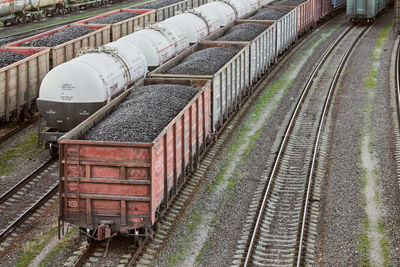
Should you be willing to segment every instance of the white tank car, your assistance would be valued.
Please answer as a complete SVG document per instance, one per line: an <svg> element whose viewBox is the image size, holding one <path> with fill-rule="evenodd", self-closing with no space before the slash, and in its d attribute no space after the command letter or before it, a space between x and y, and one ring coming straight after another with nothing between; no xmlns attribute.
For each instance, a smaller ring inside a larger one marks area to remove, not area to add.
<svg viewBox="0 0 400 267"><path fill-rule="evenodd" d="M241 18L247 14L252 12L250 5L247 4L246 0L225 0L221 1L221 2L229 4L234 10L238 19Z"/></svg>
<svg viewBox="0 0 400 267"><path fill-rule="evenodd" d="M0 0L0 17L2 17L10 15L24 11L25 5L25 0Z"/></svg>
<svg viewBox="0 0 400 267"><path fill-rule="evenodd" d="M152 26L153 29L157 29L164 34L173 41L175 48L175 53L177 54L189 47L189 38L187 34L179 28L172 24L167 23L163 22L161 22L157 24Z"/></svg>
<svg viewBox="0 0 400 267"><path fill-rule="evenodd" d="M253 11L257 10L259 6L259 1L257 0L247 0L248 3L252 10Z"/></svg>
<svg viewBox="0 0 400 267"><path fill-rule="evenodd" d="M208 33L211 33L217 30L221 27L223 26L222 23L219 18L218 13L217 11L207 7L205 7L209 4L205 4L192 10L188 10L187 12L194 14L198 16L204 20L207 23Z"/></svg>
<svg viewBox="0 0 400 267"><path fill-rule="evenodd" d="M45 77L41 85L37 102L39 111L47 122L49 126L64 131L69 131L100 108L105 105L116 95L124 90L134 82L144 77L147 71L147 64L144 55L138 48L133 45L122 43L114 42L106 45L97 51L89 51L85 54L70 61L60 65L51 70Z"/></svg>
<svg viewBox="0 0 400 267"><path fill-rule="evenodd" d="M117 42L132 44L138 47L143 53L146 59L148 67L152 67L160 65L167 60L175 55L175 49L173 41L171 40L159 31L151 29L144 29L126 36L118 40Z"/></svg>
<svg viewBox="0 0 400 267"><path fill-rule="evenodd" d="M41 8L53 6L60 5L64 3L64 1L62 0L26 0L26 4L25 9L30 11L33 10L37 10Z"/></svg>
<svg viewBox="0 0 400 267"><path fill-rule="evenodd" d="M171 24L175 26L183 31L187 34L189 43L194 43L199 41L203 38L208 35L208 31L206 22L198 16L190 13L184 13L172 17L165 20L162 24Z"/></svg>
<svg viewBox="0 0 400 267"><path fill-rule="evenodd" d="M221 2L213 2L206 4L199 7L197 9L201 10L207 14L209 14L214 13L218 18L220 22L220 27L222 27L234 21L236 18L235 12L233 8L228 4Z"/></svg>

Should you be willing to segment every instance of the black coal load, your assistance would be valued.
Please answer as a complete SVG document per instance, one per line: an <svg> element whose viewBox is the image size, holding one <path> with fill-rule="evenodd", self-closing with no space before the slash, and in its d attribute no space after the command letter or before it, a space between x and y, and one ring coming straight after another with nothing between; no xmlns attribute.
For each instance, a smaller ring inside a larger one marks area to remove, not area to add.
<svg viewBox="0 0 400 267"><path fill-rule="evenodd" d="M268 7L270 8L265 8L260 10L254 15L248 18L248 20L275 20L279 19L291 11L291 10L287 8L275 7Z"/></svg>
<svg viewBox="0 0 400 267"><path fill-rule="evenodd" d="M29 56L21 53L20 53L9 51L1 51L0 54L0 68L2 68L4 67L12 64Z"/></svg>
<svg viewBox="0 0 400 267"><path fill-rule="evenodd" d="M236 55L237 51L233 49L229 49L221 47L213 47L200 50L191 54L185 58L177 65L166 71L169 74L177 74L200 75L213 75L225 65L230 59Z"/></svg>
<svg viewBox="0 0 400 267"><path fill-rule="evenodd" d="M131 12L120 12L104 17L89 21L87 24L111 24L115 23L140 15L139 13Z"/></svg>
<svg viewBox="0 0 400 267"><path fill-rule="evenodd" d="M157 1L152 1L148 3L140 5L135 6L130 8L131 9L156 9L160 8L177 3L182 1L184 0L155 0Z"/></svg>
<svg viewBox="0 0 400 267"><path fill-rule="evenodd" d="M244 24L239 24L232 27L226 31L224 35L218 38L217 40L222 41L251 41L261 33L269 27L266 25L255 23L242 23Z"/></svg>
<svg viewBox="0 0 400 267"><path fill-rule="evenodd" d="M191 87L179 85L159 84L140 87L133 89L129 95L116 109L113 113L100 123L89 131L83 138L85 140L101 141L132 142L147 143L152 142L161 132L192 99L199 91L199 89Z"/></svg>
<svg viewBox="0 0 400 267"><path fill-rule="evenodd" d="M80 27L72 26L67 28L66 28L56 32L50 35L47 35L37 39L29 41L21 45L21 46L30 47L51 47L59 45L77 38L87 34L93 32L93 30L89 28L85 27Z"/></svg>
<svg viewBox="0 0 400 267"><path fill-rule="evenodd" d="M274 5L291 6L296 6L301 4L307 1L308 0L282 0L278 1L275 1L270 3L270 5Z"/></svg>

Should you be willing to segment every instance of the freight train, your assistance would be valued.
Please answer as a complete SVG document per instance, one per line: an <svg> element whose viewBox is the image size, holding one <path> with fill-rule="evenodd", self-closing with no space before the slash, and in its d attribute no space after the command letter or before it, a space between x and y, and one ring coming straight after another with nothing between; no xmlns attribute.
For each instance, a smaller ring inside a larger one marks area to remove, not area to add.
<svg viewBox="0 0 400 267"><path fill-rule="evenodd" d="M0 1L0 22L5 26L16 24L22 24L34 21L39 21L44 17L58 15L63 15L77 11L81 9L93 8L97 8L101 6L105 6L110 3L121 2L125 0L12 0L8 1ZM161 2L154 5L145 4L138 8L148 9L152 9L151 6L157 6L157 9L173 4L177 2L182 2L179 0L165 0L163 1L153 1L155 2ZM191 3L189 3L189 7L195 7ZM168 11L163 8L163 12ZM184 4L181 8L185 7ZM161 3L165 1L165 4Z"/></svg>
<svg viewBox="0 0 400 267"><path fill-rule="evenodd" d="M386 6L392 5L394 0L346 0L346 9L347 17L350 21L355 22L367 22L365 23L373 22Z"/></svg>
<svg viewBox="0 0 400 267"><path fill-rule="evenodd" d="M175 15L178 11L199 6L209 0L187 0L176 2L176 0L155 0L140 6L147 9L135 9L136 6L129 8L109 12L68 25L9 44L0 49L0 123L12 120L22 121L26 118L31 118L37 115L36 100L39 94L39 87L44 77L52 68L77 56L82 48L86 47L95 48L116 40L155 22L160 21ZM82 27L93 31L82 36L71 38L71 34L64 32L71 28L77 29ZM126 18L127 13L135 14L134 18ZM54 44L50 37L58 41L65 41ZM45 39L50 42L44 45L40 41ZM35 48L34 43L40 46Z"/></svg>
<svg viewBox="0 0 400 267"><path fill-rule="evenodd" d="M60 65L51 70L43 80L38 101L39 110L51 126L69 131L58 140L60 156L60 219L79 226L88 237L100 240L109 238L118 233L126 235L152 237L154 225L194 168L201 152L211 145L221 127L240 106L242 99L251 93L251 87L297 39L333 10L331 0L283 0L275 2L247 0L227 0L221 2L217 1L183 13L124 37L100 48L86 50L83 55ZM152 101L160 96L153 92L153 97L145 97L147 85L158 85L167 91L171 83L174 87L184 85L199 90L173 118L164 119L161 129L144 138L142 134L159 127L153 124L165 116L162 112L155 115L155 110L169 110L168 102L175 103L180 96L175 93L162 107ZM240 39L255 28L252 23L265 28L247 40ZM144 102L135 101L135 97L144 97ZM238 39L224 37L233 33Z"/></svg>

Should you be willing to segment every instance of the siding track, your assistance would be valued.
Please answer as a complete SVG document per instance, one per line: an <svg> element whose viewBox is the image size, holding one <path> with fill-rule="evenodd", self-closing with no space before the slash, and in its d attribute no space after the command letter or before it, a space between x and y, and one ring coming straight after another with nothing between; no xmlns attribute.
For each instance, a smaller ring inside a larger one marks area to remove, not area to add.
<svg viewBox="0 0 400 267"><path fill-rule="evenodd" d="M312 223L308 223L311 203L319 199L312 199L313 184L321 136L330 102L343 67L351 51L366 32L369 27L356 27L350 26L327 50L315 68L305 86L302 94L291 117L270 172L266 172L251 204L248 219L248 223L244 228L243 236L239 243L233 266L282 266L311 264L307 259L306 251L308 242L313 246L313 234L309 234L308 228ZM336 69L335 73L331 69Z"/></svg>
<svg viewBox="0 0 400 267"><path fill-rule="evenodd" d="M0 212L2 215L0 219L0 242L4 240L13 230L21 224L57 192L58 192L58 173L57 162L53 159L49 159L49 160L23 179L17 184L6 192L0 197Z"/></svg>

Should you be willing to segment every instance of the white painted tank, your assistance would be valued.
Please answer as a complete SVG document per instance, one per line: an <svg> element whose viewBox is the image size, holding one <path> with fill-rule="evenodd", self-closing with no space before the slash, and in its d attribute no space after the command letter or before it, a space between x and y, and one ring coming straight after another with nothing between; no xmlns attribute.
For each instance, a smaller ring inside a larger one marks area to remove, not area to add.
<svg viewBox="0 0 400 267"><path fill-rule="evenodd" d="M57 66L48 73L43 80L40 87L39 96L37 100L38 109L50 127L53 127L65 131L69 131L110 101L113 96L126 89L130 84L133 75L137 75L142 74L140 78L144 77L146 68L143 61L144 56L139 52L123 44L114 44L102 49L108 52L94 52L88 53ZM132 59L120 59L126 52L130 54ZM137 66L137 70L130 70L127 68ZM135 58L139 59L136 63L131 60Z"/></svg>
<svg viewBox="0 0 400 267"><path fill-rule="evenodd" d="M170 23L162 22L159 23L151 26L152 29L158 30L163 33L169 38L173 41L175 48L175 53L177 54L181 52L189 47L189 39L187 33L186 33L176 26Z"/></svg>
<svg viewBox="0 0 400 267"><path fill-rule="evenodd" d="M146 59L142 51L134 45L123 42L119 42L115 41L105 45L103 47L107 49L108 48L113 51L111 53L118 55L121 59L123 64L125 64L128 70L127 75L129 75L128 79L128 83L133 82L145 76L147 72L147 64Z"/></svg>
<svg viewBox="0 0 400 267"><path fill-rule="evenodd" d="M64 1L60 0L27 0L26 3L26 10L35 10L46 7L55 6L58 4L63 4Z"/></svg>
<svg viewBox="0 0 400 267"><path fill-rule="evenodd" d="M244 0L247 1L252 10L253 11L257 10L259 6L259 1L257 0Z"/></svg>
<svg viewBox="0 0 400 267"><path fill-rule="evenodd" d="M194 14L198 16L207 22L209 34L217 30L224 25L222 25L222 21L219 18L219 12L213 8L208 5L210 4L206 4L191 10L186 11L193 14Z"/></svg>
<svg viewBox="0 0 400 267"><path fill-rule="evenodd" d="M261 6L266 5L272 2L274 0L259 0L259 7L263 7Z"/></svg>
<svg viewBox="0 0 400 267"><path fill-rule="evenodd" d="M25 6L25 0L13 0L9 1L1 1L0 4L0 16L4 16L11 15L11 14L23 11Z"/></svg>
<svg viewBox="0 0 400 267"><path fill-rule="evenodd" d="M249 6L247 2L243 2L248 0L224 0L220 1L229 4L235 11L237 18L241 18L247 14L252 12L250 5Z"/></svg>
<svg viewBox="0 0 400 267"><path fill-rule="evenodd" d="M207 9L209 12L213 11L218 17L221 23L220 26L224 26L231 22L232 22L236 19L235 10L228 4L221 2L212 2L207 4L206 4L199 7L199 9L204 9L207 13Z"/></svg>
<svg viewBox="0 0 400 267"><path fill-rule="evenodd" d="M206 22L201 18L193 14L189 13L184 13L169 18L163 21L164 24L172 24L180 29L186 33L188 37L189 43L194 43L199 41L203 38L208 35L208 31Z"/></svg>
<svg viewBox="0 0 400 267"><path fill-rule="evenodd" d="M132 44L139 48L143 53L146 59L147 65L152 67L160 65L164 62L170 58L175 55L175 48L173 42L163 34L158 31L151 29L145 29L128 35L118 40L117 42L127 42L128 44Z"/></svg>

